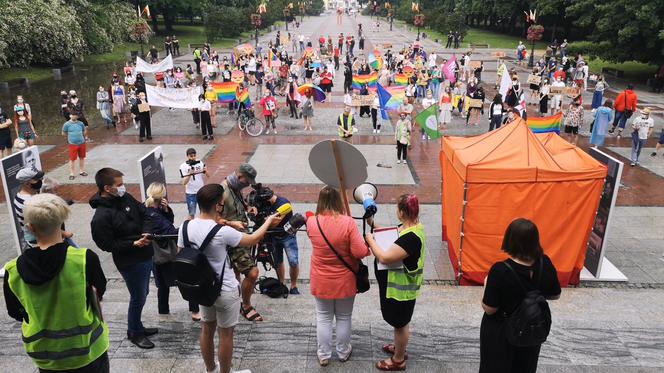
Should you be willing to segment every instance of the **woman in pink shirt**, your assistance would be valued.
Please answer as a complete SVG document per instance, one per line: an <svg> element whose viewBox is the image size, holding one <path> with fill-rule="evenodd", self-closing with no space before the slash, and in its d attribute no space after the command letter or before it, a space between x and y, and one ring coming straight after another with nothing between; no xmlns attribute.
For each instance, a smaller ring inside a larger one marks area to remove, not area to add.
<svg viewBox="0 0 664 373"><path fill-rule="evenodd" d="M307 231L313 247L311 256L310 283L311 292L316 301L318 350L317 355L321 366L327 366L332 354L333 321L336 317L336 350L340 361L345 362L350 358L352 347L350 343L351 335L351 322L354 299L357 292L355 275L340 260L324 239L321 231L340 256L356 271L360 260L370 253L352 217L345 215L340 193L330 186L325 186L320 192L315 216L307 219Z"/></svg>

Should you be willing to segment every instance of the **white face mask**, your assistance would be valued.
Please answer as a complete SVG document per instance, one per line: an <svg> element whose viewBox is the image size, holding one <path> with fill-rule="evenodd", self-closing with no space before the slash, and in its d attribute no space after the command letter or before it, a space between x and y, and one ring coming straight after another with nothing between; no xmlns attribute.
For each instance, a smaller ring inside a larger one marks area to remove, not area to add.
<svg viewBox="0 0 664 373"><path fill-rule="evenodd" d="M117 192L117 197L123 197L126 192L126 188L125 185L121 185L121 186L116 187Z"/></svg>

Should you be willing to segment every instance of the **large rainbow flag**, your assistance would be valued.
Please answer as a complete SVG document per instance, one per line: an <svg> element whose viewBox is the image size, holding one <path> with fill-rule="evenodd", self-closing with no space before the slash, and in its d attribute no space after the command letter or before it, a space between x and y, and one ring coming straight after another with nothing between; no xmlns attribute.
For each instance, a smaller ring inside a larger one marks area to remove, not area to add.
<svg viewBox="0 0 664 373"><path fill-rule="evenodd" d="M563 112L559 112L559 113L552 116L544 117L532 117L527 119L527 124L530 129L535 133L543 133L554 132L560 135L560 129L562 121Z"/></svg>
<svg viewBox="0 0 664 373"><path fill-rule="evenodd" d="M397 85L404 86L408 85L409 77L404 74L397 73L396 75L395 73L395 84Z"/></svg>
<svg viewBox="0 0 664 373"><path fill-rule="evenodd" d="M249 90L246 90L241 93L241 94L237 96L237 101L245 104L245 107L248 109L252 106L250 98Z"/></svg>
<svg viewBox="0 0 664 373"><path fill-rule="evenodd" d="M218 83L214 82L211 83L214 90L217 95L218 101L220 103L228 103L236 101L236 91L237 83L233 82L222 82Z"/></svg>
<svg viewBox="0 0 664 373"><path fill-rule="evenodd" d="M382 118L387 121L388 117L386 111L391 110L397 110L404 101L405 99L405 86L394 86L384 87L377 83L377 91L379 99Z"/></svg>
<svg viewBox="0 0 664 373"><path fill-rule="evenodd" d="M374 73L362 75L353 75L352 86L353 89L361 89L361 85L367 85L368 88L375 89L378 81L378 74L374 72Z"/></svg>

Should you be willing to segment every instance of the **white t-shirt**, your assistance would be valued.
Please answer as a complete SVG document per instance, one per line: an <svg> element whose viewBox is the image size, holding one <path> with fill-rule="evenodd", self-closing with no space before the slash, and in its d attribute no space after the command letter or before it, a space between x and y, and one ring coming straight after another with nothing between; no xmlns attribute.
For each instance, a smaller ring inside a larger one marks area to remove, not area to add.
<svg viewBox="0 0 664 373"><path fill-rule="evenodd" d="M234 247L238 246L242 238L242 233L228 226L223 226L211 241L205 250L204 253L217 276L221 276L222 267L225 263L222 291L237 291L239 285L231 266L231 260L227 252L227 247ZM196 218L188 222L187 232L189 241L194 248L198 248L208 234L216 224L213 220ZM184 242L182 234L182 225L179 230L177 247L184 247Z"/></svg>
<svg viewBox="0 0 664 373"><path fill-rule="evenodd" d="M644 140L648 138L648 133L650 128L654 127L654 121L652 117L644 118L640 115L633 119L632 124L632 128L638 132L639 139Z"/></svg>
<svg viewBox="0 0 664 373"><path fill-rule="evenodd" d="M426 98L425 97L422 101L422 105L423 109L427 109L428 108L435 103L435 99L431 98L432 99Z"/></svg>
<svg viewBox="0 0 664 373"><path fill-rule="evenodd" d="M185 194L196 194L201 187L204 186L204 174L197 174L190 177L189 181L186 185ZM191 167L186 161L180 167L180 171L182 176L189 174L193 167L193 172L202 172L205 166L203 162L201 161Z"/></svg>

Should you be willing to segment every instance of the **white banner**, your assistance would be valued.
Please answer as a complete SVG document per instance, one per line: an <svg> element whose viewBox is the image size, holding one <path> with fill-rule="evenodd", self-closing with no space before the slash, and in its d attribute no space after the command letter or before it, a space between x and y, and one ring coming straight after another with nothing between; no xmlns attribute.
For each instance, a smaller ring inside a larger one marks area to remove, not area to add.
<svg viewBox="0 0 664 373"><path fill-rule="evenodd" d="M151 73L162 72L173 68L173 62L172 57L170 54L164 59L156 64L150 64L139 57L136 58L136 66L135 71L138 72Z"/></svg>
<svg viewBox="0 0 664 373"><path fill-rule="evenodd" d="M198 98L200 94L200 88L195 87L189 88L165 88L148 85L146 85L146 90L147 100L150 106L165 107L183 109L192 109L200 107Z"/></svg>

